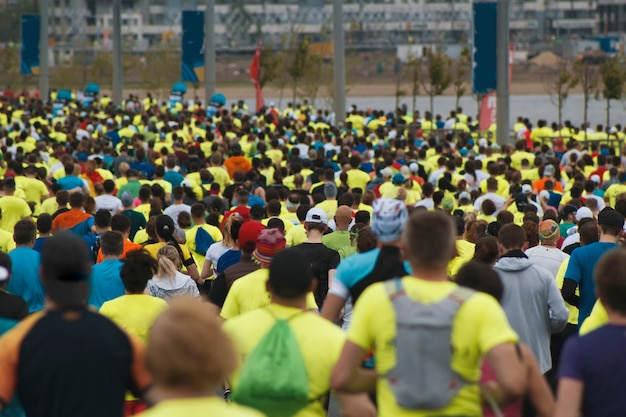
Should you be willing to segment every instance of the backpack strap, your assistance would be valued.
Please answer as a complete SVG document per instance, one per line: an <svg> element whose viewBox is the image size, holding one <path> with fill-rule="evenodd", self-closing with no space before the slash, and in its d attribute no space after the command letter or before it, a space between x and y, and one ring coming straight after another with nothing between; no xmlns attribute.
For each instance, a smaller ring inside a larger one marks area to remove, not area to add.
<svg viewBox="0 0 626 417"><path fill-rule="evenodd" d="M448 295L449 299L456 302L461 305L470 298L477 292L466 287L458 286Z"/></svg>
<svg viewBox="0 0 626 417"><path fill-rule="evenodd" d="M384 281L384 285L389 298L393 300L395 298L401 295L405 294L401 278L399 277L395 277L392 279Z"/></svg>

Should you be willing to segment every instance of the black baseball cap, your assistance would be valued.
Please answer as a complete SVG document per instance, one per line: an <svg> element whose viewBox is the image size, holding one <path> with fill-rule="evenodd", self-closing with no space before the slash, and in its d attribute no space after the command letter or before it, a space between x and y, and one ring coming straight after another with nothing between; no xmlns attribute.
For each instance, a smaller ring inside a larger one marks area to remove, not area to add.
<svg viewBox="0 0 626 417"><path fill-rule="evenodd" d="M603 225L612 226L622 228L624 225L624 216L617 211L609 207L607 207L601 211L598 216L598 224Z"/></svg>

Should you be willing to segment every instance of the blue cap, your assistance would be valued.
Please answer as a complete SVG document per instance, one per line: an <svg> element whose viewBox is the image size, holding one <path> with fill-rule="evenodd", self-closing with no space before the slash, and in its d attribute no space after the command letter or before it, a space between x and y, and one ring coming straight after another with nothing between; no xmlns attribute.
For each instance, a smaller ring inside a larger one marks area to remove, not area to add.
<svg viewBox="0 0 626 417"><path fill-rule="evenodd" d="M394 185L397 184L403 184L405 180L404 176L402 174L398 173L392 177L392 182Z"/></svg>

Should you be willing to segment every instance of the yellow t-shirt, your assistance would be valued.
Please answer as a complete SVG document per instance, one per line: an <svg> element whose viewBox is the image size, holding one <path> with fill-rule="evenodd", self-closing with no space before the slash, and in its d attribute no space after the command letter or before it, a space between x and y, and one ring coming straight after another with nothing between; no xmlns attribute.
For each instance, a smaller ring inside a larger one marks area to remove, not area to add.
<svg viewBox="0 0 626 417"><path fill-rule="evenodd" d="M607 324L608 322L608 315L606 311L601 302L597 300L590 314L583 322L579 330L579 334L582 336L594 330Z"/></svg>
<svg viewBox="0 0 626 417"><path fill-rule="evenodd" d="M188 249L195 261L199 271L201 271L204 265L206 252L205 254L200 254L196 252L196 238L197 230L201 227L210 235L214 242L219 242L223 240L223 236L221 231L217 227L207 224L197 225L185 231L186 237L186 245Z"/></svg>
<svg viewBox="0 0 626 417"><path fill-rule="evenodd" d="M330 374L341 353L345 338L344 334L338 327L314 313L275 304L271 304L265 308L255 310L234 318L225 322L224 329L231 337L238 353L244 362L232 375L229 381L234 391L236 391L241 371L245 365L245 360L275 323L276 318L289 319L289 323L297 341L304 360L309 381L309 398L318 398L329 390ZM326 417L326 412L321 401L314 401L294 415L294 417Z"/></svg>
<svg viewBox="0 0 626 417"><path fill-rule="evenodd" d="M607 189L604 195L604 198L609 200L609 206L613 208L615 207L617 196L623 193L626 193L626 184L611 184Z"/></svg>
<svg viewBox="0 0 626 417"><path fill-rule="evenodd" d="M181 271L186 271L185 265L195 264L195 261L188 249L184 244L178 244L182 252L183 256ZM166 245L165 241L156 243L144 246L144 248L153 258L157 259L157 254L160 248Z"/></svg>
<svg viewBox="0 0 626 417"><path fill-rule="evenodd" d="M303 224L295 226L285 233L286 244L291 247L296 246L303 243L307 240L307 236L306 231Z"/></svg>
<svg viewBox="0 0 626 417"><path fill-rule="evenodd" d="M127 294L106 302L100 307L99 313L110 319L129 333L139 338L142 342L147 343L147 338L151 327L154 321L169 305L163 299L144 294Z"/></svg>
<svg viewBox="0 0 626 417"><path fill-rule="evenodd" d="M205 417L208 415L223 417L264 417L264 414L250 408L226 403L223 399L216 397L202 397L200 398L186 398L165 400L160 402L146 411L140 414L143 417L170 417L174 416L197 417Z"/></svg>
<svg viewBox="0 0 626 417"><path fill-rule="evenodd" d="M456 247L458 255L448 263L448 276L452 277L456 276L460 268L465 264L472 260L475 250L475 244L467 241L467 240L460 239L456 241Z"/></svg>
<svg viewBox="0 0 626 417"><path fill-rule="evenodd" d="M278 218L283 221L285 233L286 233L294 227L294 224L290 221L286 219L282 218L282 216L275 217L274 215L274 217L262 219L260 223L267 227L268 223L271 218Z"/></svg>
<svg viewBox="0 0 626 417"><path fill-rule="evenodd" d="M208 170L214 177L214 182L219 183L221 192L223 192L227 185L229 185L231 181L228 172L225 168L219 167L209 167Z"/></svg>
<svg viewBox="0 0 626 417"><path fill-rule="evenodd" d="M485 294L476 293L461 306L453 322L451 343L453 347L452 368L468 381L478 381L480 377L481 360L484 355L497 345L516 342L519 338L511 328L502 309L495 299ZM364 291L354 307L348 339L365 350L374 349L376 353L376 370L378 375L384 375L395 366L396 356L394 347L396 334L395 313L384 283L375 283ZM410 410L399 407L386 379L380 377L377 383L377 397L380 417L422 417L440 415L482 416L482 412L479 388L477 384L466 384L444 409L436 410ZM402 279L403 288L409 298L425 303L439 302L446 297L456 288L456 284L446 281L438 282L426 281L408 276Z"/></svg>
<svg viewBox="0 0 626 417"><path fill-rule="evenodd" d="M324 200L316 205L316 207L320 208L326 212L327 216L329 219L333 217L337 209L337 200Z"/></svg>
<svg viewBox="0 0 626 417"><path fill-rule="evenodd" d="M13 238L13 234L6 231L2 229L0 229L0 251L7 253L16 248L16 244Z"/></svg>
<svg viewBox="0 0 626 417"><path fill-rule="evenodd" d="M360 188L364 193L366 190L366 186L371 180L370 176L365 172L359 169L351 169L346 172L348 178L347 183L350 188Z"/></svg>
<svg viewBox="0 0 626 417"><path fill-rule="evenodd" d="M560 290L563 286L565 274L569 263L569 258L562 262L558 270L555 278L557 286ZM568 319L568 323L578 325L578 319L579 311L577 307L573 306L566 302L565 304L569 311ZM579 289L577 286L575 293L579 297Z"/></svg>
<svg viewBox="0 0 626 417"><path fill-rule="evenodd" d="M266 283L269 277L269 269L262 268L236 280L233 284L227 296L221 311L221 317L228 320L250 311L270 305L271 300L271 296L266 289ZM317 305L314 298L313 293L309 292L307 299L307 309L318 309Z"/></svg>
<svg viewBox="0 0 626 417"><path fill-rule="evenodd" d="M23 218L31 216L32 213L30 208L26 202L22 199L14 196L4 196L0 198L0 207L2 211L2 219L0 219L0 228L12 234L14 231L14 227L17 222Z"/></svg>

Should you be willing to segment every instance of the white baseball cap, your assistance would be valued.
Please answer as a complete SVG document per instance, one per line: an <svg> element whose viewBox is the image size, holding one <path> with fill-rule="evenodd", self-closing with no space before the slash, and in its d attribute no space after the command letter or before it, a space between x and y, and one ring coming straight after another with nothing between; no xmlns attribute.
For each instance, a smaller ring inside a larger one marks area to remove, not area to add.
<svg viewBox="0 0 626 417"><path fill-rule="evenodd" d="M585 218L593 218L593 214L591 210L587 207L582 207L577 210L576 215L576 220L579 221Z"/></svg>
<svg viewBox="0 0 626 417"><path fill-rule="evenodd" d="M326 213L323 209L315 207L314 207L310 209L309 209L306 215L305 219L305 223L310 223L327 224L327 217Z"/></svg>
<svg viewBox="0 0 626 417"><path fill-rule="evenodd" d="M522 190L521 190L523 194L531 194L532 192L532 187L528 184L523 184L522 186Z"/></svg>

